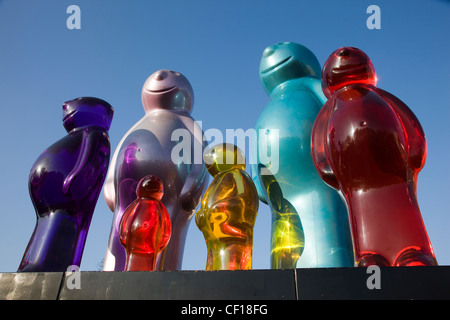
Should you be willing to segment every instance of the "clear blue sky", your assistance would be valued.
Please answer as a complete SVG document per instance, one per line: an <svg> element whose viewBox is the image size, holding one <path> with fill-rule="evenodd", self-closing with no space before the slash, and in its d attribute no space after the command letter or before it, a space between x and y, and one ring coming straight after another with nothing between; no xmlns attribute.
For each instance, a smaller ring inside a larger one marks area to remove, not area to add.
<svg viewBox="0 0 450 320"><path fill-rule="evenodd" d="M144 115L139 96L143 83L150 74L159 69L171 69L183 73L191 82L195 95L193 118L203 121L203 129L251 129L268 100L258 77L259 62L264 48L277 42L290 41L301 43L314 51L322 65L332 51L342 46L354 46L363 50L371 57L379 78L378 85L403 100L418 117L427 135L428 155L426 164L419 176L418 199L425 224L439 263L450 266L450 192L449 155L450 47L448 36L450 29L450 2L441 0L417 0L399 1L385 0L305 1L295 0L159 1L147 0L119 1L95 0L47 1L0 0L0 130L1 138L0 215L0 272L16 271L35 225L35 214L28 192L28 174L34 162L44 149L67 134L62 125L62 102L81 96L94 96L107 100L116 109L109 135L113 151L124 133ZM96 270L105 253L113 216L101 195L96 207L85 248L81 270ZM253 265L255 269L269 269L270 212L267 206L261 203L255 230ZM206 259L206 247L201 233L192 220L185 249L183 270L204 270ZM76 3L81 9L81 30L68 30L66 26L66 7ZM366 26L367 6L377 4L381 10L381 30L369 30Z"/></svg>

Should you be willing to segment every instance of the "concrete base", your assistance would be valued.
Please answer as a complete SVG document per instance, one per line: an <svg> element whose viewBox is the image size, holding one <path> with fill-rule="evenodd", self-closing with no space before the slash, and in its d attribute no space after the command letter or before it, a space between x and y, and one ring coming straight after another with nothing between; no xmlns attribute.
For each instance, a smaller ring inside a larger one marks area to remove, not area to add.
<svg viewBox="0 0 450 320"><path fill-rule="evenodd" d="M248 300L408 300L450 300L450 266L440 266L438 267L413 267L381 268L373 270L365 268L329 268L282 270L216 271L176 271L154 272L96 272L86 271L70 273L0 273L0 300L233 300L237 301Z"/></svg>

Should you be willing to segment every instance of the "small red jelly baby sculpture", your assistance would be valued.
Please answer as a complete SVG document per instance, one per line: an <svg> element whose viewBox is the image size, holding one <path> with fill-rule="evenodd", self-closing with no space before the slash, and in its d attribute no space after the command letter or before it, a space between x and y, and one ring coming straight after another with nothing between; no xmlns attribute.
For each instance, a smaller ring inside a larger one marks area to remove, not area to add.
<svg viewBox="0 0 450 320"><path fill-rule="evenodd" d="M418 174L424 165L426 157L426 144L425 135L417 118L405 104L393 95L376 87L377 77L371 61L365 53L358 49L350 47L344 47L333 52L324 65L322 72L322 88L328 100L316 118L312 134L312 154L316 168L324 181L342 193L348 206L357 266L414 266L437 265L434 253L423 222L416 195L416 186Z"/></svg>
<svg viewBox="0 0 450 320"><path fill-rule="evenodd" d="M156 267L156 262L161 252L167 245L170 239L171 233L171 224L169 215L161 200L163 196L163 183L159 178L153 175L148 175L141 179L136 190L137 199L128 206L124 213L120 224L119 233L119 237L122 244L125 248L127 254L125 271L154 271Z"/></svg>

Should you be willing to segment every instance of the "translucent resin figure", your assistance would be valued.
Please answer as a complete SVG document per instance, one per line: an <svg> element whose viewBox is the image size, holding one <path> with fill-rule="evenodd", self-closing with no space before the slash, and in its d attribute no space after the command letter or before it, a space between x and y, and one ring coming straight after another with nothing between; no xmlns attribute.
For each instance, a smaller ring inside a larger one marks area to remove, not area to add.
<svg viewBox="0 0 450 320"><path fill-rule="evenodd" d="M80 266L85 242L96 203L105 179L108 167L110 155L110 142L108 134L114 112L112 107L106 102L97 98L84 97L63 103L63 124L68 134L45 150L38 158L32 167L29 178L29 193L37 214L37 223L18 270L24 272L56 272L67 271L68 267L73 265Z"/></svg>
<svg viewBox="0 0 450 320"><path fill-rule="evenodd" d="M161 201L164 192L162 181L156 176L150 175L143 178L139 183L136 190L137 199L133 201L125 211L122 218L119 229L119 238L127 253L126 265L125 271L154 271L156 267L156 259L169 242L171 233L171 228L170 217L166 209Z"/></svg>
<svg viewBox="0 0 450 320"><path fill-rule="evenodd" d="M323 91L329 100L320 112L314 125L312 137L312 152L316 168L325 182L342 193L348 205L354 243L356 265L361 266L375 265L384 266L399 266L432 265L437 264L421 215L416 197L416 185L418 174L425 162L426 154L426 142L424 133L419 122L413 113L406 105L393 95L376 87L377 79L372 63L365 53L356 48L347 47L338 49L330 55L324 66L322 73L322 81Z"/></svg>
<svg viewBox="0 0 450 320"><path fill-rule="evenodd" d="M152 174L156 175L163 181L165 193L162 201L171 218L172 233L170 242L157 261L157 270L177 270L181 269L185 240L190 220L194 214L204 188L206 172L202 157L203 146L203 134L201 128L190 115L193 104L193 93L191 85L182 74L168 70L159 70L151 75L144 84L142 90L142 103L146 114L127 132L119 143L112 158L104 189L105 199L114 216L103 271L120 271L125 269L126 253L119 240L118 227L125 209L136 199L136 186L143 177ZM179 145L186 146L183 150Z"/></svg>
<svg viewBox="0 0 450 320"><path fill-rule="evenodd" d="M245 158L241 150L232 144L219 144L208 149L205 153L205 162L209 173L213 176L213 180L204 195L200 209L197 213L195 218L198 228L202 231L205 238L208 252L206 270L237 270L252 269L253 231L259 204L257 191L250 177L245 171Z"/></svg>
<svg viewBox="0 0 450 320"><path fill-rule="evenodd" d="M312 160L310 148L312 126L317 115L326 100L321 89L319 62L313 53L302 45L290 42L284 42L269 47L264 50L260 64L260 78L265 89L270 97L270 101L260 115L255 127L257 131L257 140L252 156L252 177L258 190L261 201L269 205L272 212L271 266L276 269L322 267L342 267L353 266L353 253L350 231L345 204L337 192L325 184L317 173ZM262 157L267 153L273 153L278 149L279 157L278 162L265 163Z"/></svg>

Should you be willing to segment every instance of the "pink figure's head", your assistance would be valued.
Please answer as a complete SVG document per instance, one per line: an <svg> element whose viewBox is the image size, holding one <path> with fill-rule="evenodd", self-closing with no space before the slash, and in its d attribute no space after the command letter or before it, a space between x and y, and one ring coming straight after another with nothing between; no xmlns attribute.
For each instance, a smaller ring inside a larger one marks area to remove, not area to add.
<svg viewBox="0 0 450 320"><path fill-rule="evenodd" d="M161 200L163 196L164 191L163 188L163 184L161 180L156 176L152 175L148 175L141 179L138 185L136 190L136 194L138 198L149 198L159 200Z"/></svg>
<svg viewBox="0 0 450 320"><path fill-rule="evenodd" d="M325 63L322 72L322 88L325 96L329 99L334 92L348 85L357 84L376 85L377 81L375 70L369 57L362 50L352 47L341 47L333 52L329 57Z"/></svg>
<svg viewBox="0 0 450 320"><path fill-rule="evenodd" d="M193 90L188 80L180 73L169 70L159 70L152 74L146 81L143 86L141 95L143 107L146 112L156 109L181 110L187 111L188 113L192 112L194 97Z"/></svg>

